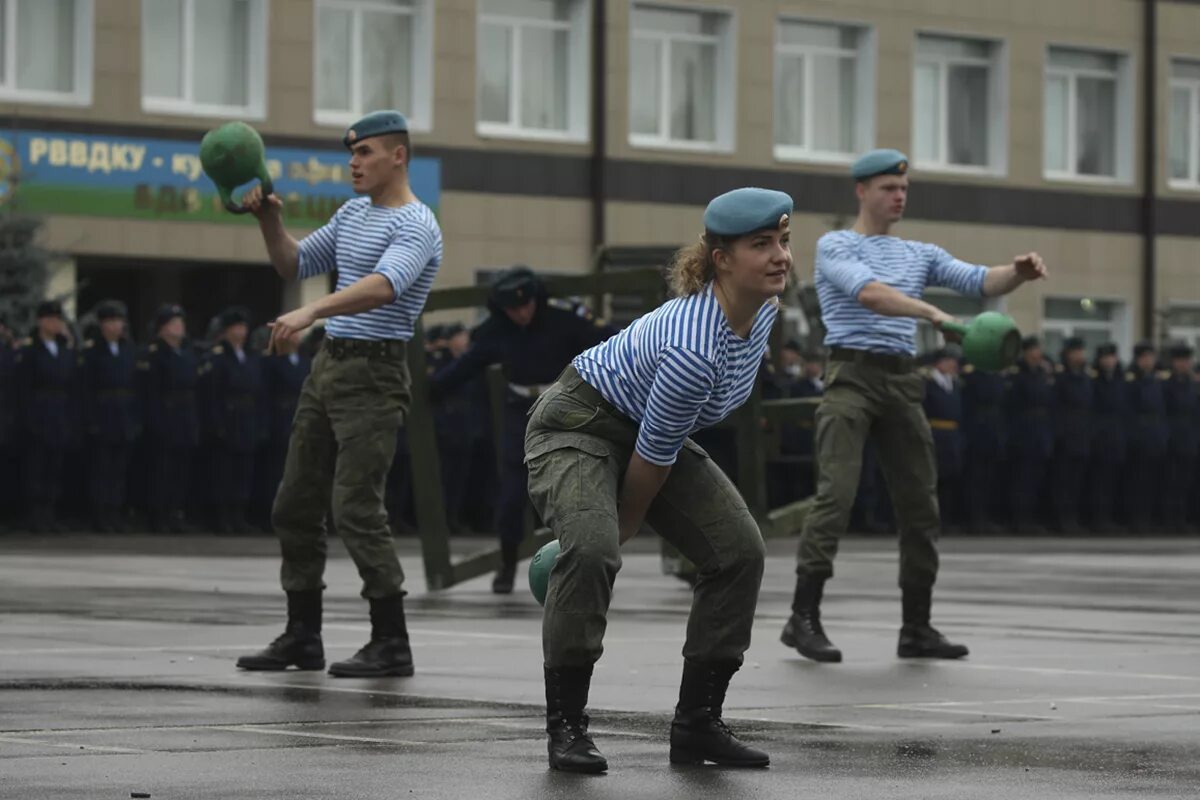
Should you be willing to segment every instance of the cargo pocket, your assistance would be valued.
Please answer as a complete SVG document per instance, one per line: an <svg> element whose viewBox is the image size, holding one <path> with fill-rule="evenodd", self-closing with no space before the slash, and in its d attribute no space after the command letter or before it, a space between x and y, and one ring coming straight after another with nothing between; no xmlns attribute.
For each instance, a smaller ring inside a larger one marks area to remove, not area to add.
<svg viewBox="0 0 1200 800"><path fill-rule="evenodd" d="M527 442L525 461L528 473L528 491L535 508L544 521L553 528L556 520L583 510L610 509L615 516L618 470L609 444L598 437L552 431L542 431Z"/></svg>

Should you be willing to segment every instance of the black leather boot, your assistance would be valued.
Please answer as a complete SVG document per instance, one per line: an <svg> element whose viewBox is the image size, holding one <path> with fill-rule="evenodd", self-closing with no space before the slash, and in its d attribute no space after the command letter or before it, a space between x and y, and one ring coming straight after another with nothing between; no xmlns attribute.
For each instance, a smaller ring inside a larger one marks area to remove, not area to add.
<svg viewBox="0 0 1200 800"><path fill-rule="evenodd" d="M502 542L501 549L501 555L502 563L493 580L492 591L497 594L509 594L513 591L518 560L517 551L517 546Z"/></svg>
<svg viewBox="0 0 1200 800"><path fill-rule="evenodd" d="M284 632L263 650L257 653L240 657L236 663L238 668L255 671L282 671L293 665L302 670L320 670L326 667L321 636L322 597L321 591L287 592L288 612L288 623Z"/></svg>
<svg viewBox="0 0 1200 800"><path fill-rule="evenodd" d="M607 761L597 749L588 732L589 717L585 712L593 666L544 668L547 710L546 715L549 767L556 770L585 773L601 773L608 769Z"/></svg>
<svg viewBox="0 0 1200 800"><path fill-rule="evenodd" d="M370 641L349 659L331 664L328 673L336 677L384 677L391 676L406 677L414 675L414 667L403 608L403 594L398 594L383 598L373 598L369 599L372 632Z"/></svg>
<svg viewBox="0 0 1200 800"><path fill-rule="evenodd" d="M763 752L743 744L730 730L721 718L723 702L730 679L740 666L737 662L700 662L687 659L684 664L679 699L670 733L670 762L676 764L701 764L707 761L723 766L746 767L765 767L769 765L769 756Z"/></svg>
<svg viewBox="0 0 1200 800"><path fill-rule="evenodd" d="M970 651L966 646L950 642L930 624L932 587L928 587L902 586L903 624L900 632L897 650L897 655L902 658L925 658L956 659L966 657Z"/></svg>
<svg viewBox="0 0 1200 800"><path fill-rule="evenodd" d="M823 589L826 579L807 576L798 576L792 608L793 612L781 635L781 641L786 645L795 649L802 655L812 660L828 663L837 663L842 661L842 652L832 644L826 635L820 619L820 606L823 596Z"/></svg>

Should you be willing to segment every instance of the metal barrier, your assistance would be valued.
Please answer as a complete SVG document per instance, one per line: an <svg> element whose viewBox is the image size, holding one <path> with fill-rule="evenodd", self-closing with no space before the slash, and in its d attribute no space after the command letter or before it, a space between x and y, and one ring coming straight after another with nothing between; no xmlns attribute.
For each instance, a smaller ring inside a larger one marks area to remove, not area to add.
<svg viewBox="0 0 1200 800"><path fill-rule="evenodd" d="M414 508L427 586L431 590L440 590L493 571L500 566L499 547L492 546L455 561L450 554L450 532L445 513L441 465L430 399L423 325L419 320L408 352L412 386L412 400L406 428L410 450ZM757 388L747 403L722 424L737 428L738 470L736 481L765 536L789 535L797 530L811 502L807 499L775 509L767 508L766 467L771 451L779 455L775 432L782 424L811 420L816 401L806 399L763 400ZM586 275L545 277L545 282L550 295L592 297L594 309L606 309L614 297L620 297L626 315L634 310L629 298L636 298L640 310L633 317L659 306L667 292L660 267L645 264L663 264L673 249L649 246L645 248L601 248L593 260L593 271ZM487 304L488 287L476 286L431 291L424 312L477 308ZM500 419L497 403L502 402L505 383L498 369L487 375L497 433ZM538 529L521 543L519 555L526 558L554 536L548 529Z"/></svg>

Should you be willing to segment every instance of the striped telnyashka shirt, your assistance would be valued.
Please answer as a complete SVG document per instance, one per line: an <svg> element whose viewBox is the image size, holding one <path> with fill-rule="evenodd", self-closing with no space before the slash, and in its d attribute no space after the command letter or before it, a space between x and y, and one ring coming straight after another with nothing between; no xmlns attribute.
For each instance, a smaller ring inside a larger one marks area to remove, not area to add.
<svg viewBox="0 0 1200 800"><path fill-rule="evenodd" d="M987 267L959 261L943 249L934 245L887 236L865 236L851 230L828 232L818 239L815 262L815 283L826 330L825 345L889 353L915 355L916 319L909 317L889 317L877 314L860 304L856 298L865 285L873 281L882 282L918 300L927 286L941 286L971 296L982 296Z"/></svg>
<svg viewBox="0 0 1200 800"><path fill-rule="evenodd" d="M640 426L635 451L649 462L660 466L673 465L687 435L717 423L746 401L751 393L777 312L774 302L765 303L756 315L749 336L744 340L732 332L710 284L694 295L674 299L638 319L615 336L575 357L573 364L579 374L607 400Z"/></svg>
<svg viewBox="0 0 1200 800"><path fill-rule="evenodd" d="M422 311L442 259L443 245L440 227L432 211L424 203L416 202L397 207L374 206L368 197L357 197L343 204L326 225L308 235L300 242L298 278L304 279L336 269L338 273L337 289L341 290L372 273L382 274L393 287L394 300L378 308L354 315L335 316L329 319L325 330L330 337L372 340L411 339L416 321Z"/></svg>

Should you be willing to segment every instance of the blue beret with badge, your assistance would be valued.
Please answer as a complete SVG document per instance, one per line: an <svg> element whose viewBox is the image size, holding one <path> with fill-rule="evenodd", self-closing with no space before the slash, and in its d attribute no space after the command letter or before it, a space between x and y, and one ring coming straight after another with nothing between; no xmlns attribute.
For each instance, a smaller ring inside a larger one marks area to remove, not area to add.
<svg viewBox="0 0 1200 800"><path fill-rule="evenodd" d="M393 110L383 110L371 112L348 128L343 139L344 145L348 148L365 139L377 136L408 132L408 123L403 114Z"/></svg>
<svg viewBox="0 0 1200 800"><path fill-rule="evenodd" d="M907 156L900 151L893 149L877 149L864 154L855 161L851 168L851 175L857 181L861 181L880 175L907 175L909 165Z"/></svg>
<svg viewBox="0 0 1200 800"><path fill-rule="evenodd" d="M712 200L706 208L703 219L706 231L721 236L739 236L765 229L782 229L788 226L794 206L793 198L785 192L753 187L745 187L722 194Z"/></svg>

